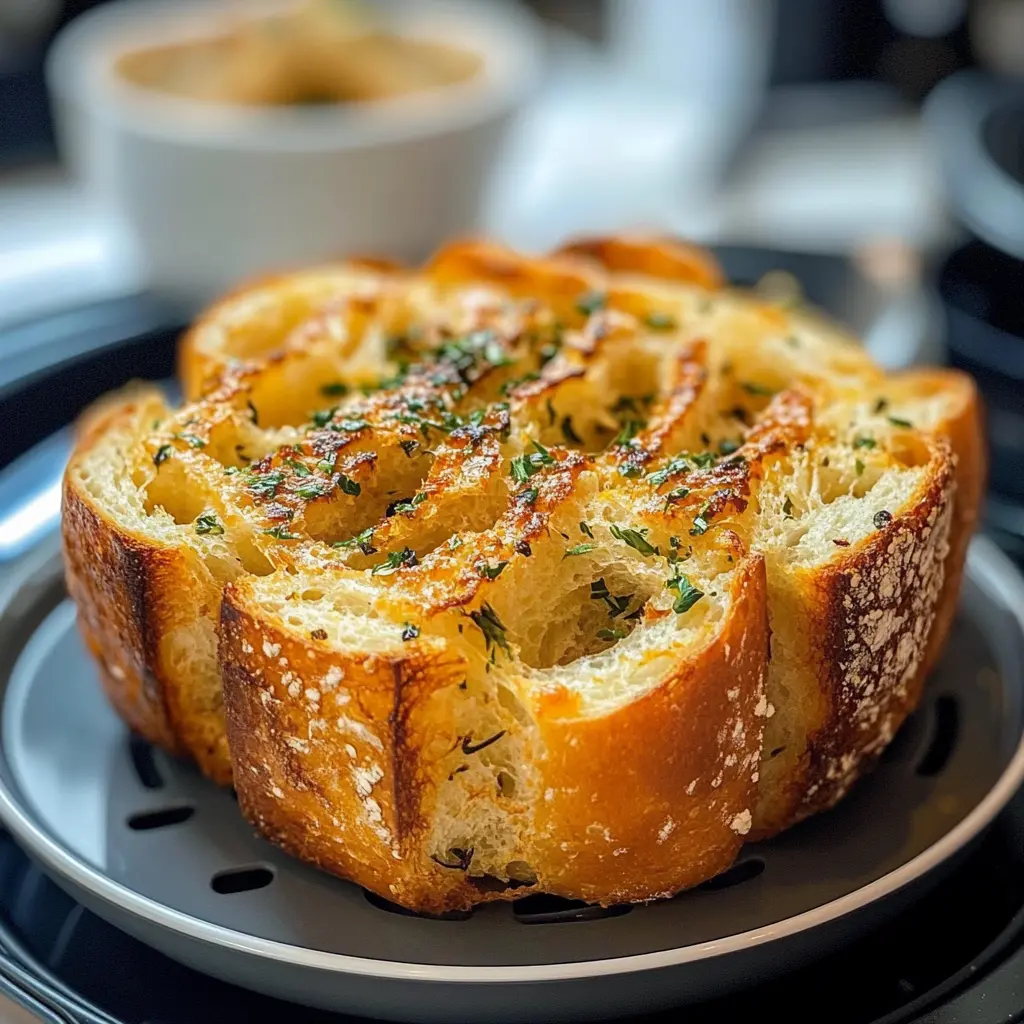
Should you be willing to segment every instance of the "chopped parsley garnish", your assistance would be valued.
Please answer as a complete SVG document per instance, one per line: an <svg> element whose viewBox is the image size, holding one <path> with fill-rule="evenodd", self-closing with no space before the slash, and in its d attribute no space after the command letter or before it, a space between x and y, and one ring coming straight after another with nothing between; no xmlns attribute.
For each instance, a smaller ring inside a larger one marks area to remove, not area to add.
<svg viewBox="0 0 1024 1024"><path fill-rule="evenodd" d="M404 622L400 638L404 641L410 641L420 636L420 627L412 623Z"/></svg>
<svg viewBox="0 0 1024 1024"><path fill-rule="evenodd" d="M346 395L349 390L349 386L342 382L338 381L326 384L321 387L321 393L326 397L340 397Z"/></svg>
<svg viewBox="0 0 1024 1024"><path fill-rule="evenodd" d="M338 541L334 542L332 546L338 548L358 547L361 552L365 555L375 554L377 550L372 544L374 531L374 527L368 527L355 536L346 540Z"/></svg>
<svg viewBox="0 0 1024 1024"><path fill-rule="evenodd" d="M584 520L579 523L579 528L581 532L592 539L593 539L594 535L591 528Z"/></svg>
<svg viewBox="0 0 1024 1024"><path fill-rule="evenodd" d="M318 472L330 475L334 470L334 462L329 459L322 459L316 465L316 469Z"/></svg>
<svg viewBox="0 0 1024 1024"><path fill-rule="evenodd" d="M418 562L417 556L413 550L407 547L399 551L392 552L387 555L385 561L378 564L371 569L371 575L390 575L396 572L402 566L415 566Z"/></svg>
<svg viewBox="0 0 1024 1024"><path fill-rule="evenodd" d="M567 443L575 445L580 445L584 443L572 426L572 417L567 415L561 421L560 425L562 433Z"/></svg>
<svg viewBox="0 0 1024 1024"><path fill-rule="evenodd" d="M254 494L261 497L274 497L278 488L282 483L285 475L280 471L274 471L259 475L254 475L248 486L250 491Z"/></svg>
<svg viewBox="0 0 1024 1024"><path fill-rule="evenodd" d="M888 407L889 403L887 398L883 397L879 397L876 401L873 410L876 415L884 412Z"/></svg>
<svg viewBox="0 0 1024 1024"><path fill-rule="evenodd" d="M647 327L656 331L668 331L676 328L677 322L675 318L664 312L654 311L647 314L644 318L644 322Z"/></svg>
<svg viewBox="0 0 1024 1024"><path fill-rule="evenodd" d="M280 524L269 529L261 531L277 540L299 540L301 535L290 532L287 524Z"/></svg>
<svg viewBox="0 0 1024 1024"><path fill-rule="evenodd" d="M338 487L344 493L351 496L359 496L361 492L361 486L357 481L353 480L344 474L339 474L338 479Z"/></svg>
<svg viewBox="0 0 1024 1024"><path fill-rule="evenodd" d="M678 487L669 492L665 496L665 509L675 502L683 500L689 495L690 491L688 487Z"/></svg>
<svg viewBox="0 0 1024 1024"><path fill-rule="evenodd" d="M783 505L782 511L783 511L784 518L789 519L795 518L793 511L794 507L791 498L787 496Z"/></svg>
<svg viewBox="0 0 1024 1024"><path fill-rule="evenodd" d="M486 648L489 651L498 646L511 658L511 651L506 634L506 628L492 607L486 601L478 611L474 611L469 613L471 619L484 635Z"/></svg>
<svg viewBox="0 0 1024 1024"><path fill-rule="evenodd" d="M666 582L666 587L675 592L677 596L673 604L673 611L677 614L683 614L691 608L704 596L704 592L693 585L687 575L680 573Z"/></svg>
<svg viewBox="0 0 1024 1024"><path fill-rule="evenodd" d="M592 582L590 586L590 599L604 601L608 607L610 617L615 618L625 612L632 600L633 595L612 596L603 577Z"/></svg>
<svg viewBox="0 0 1024 1024"><path fill-rule="evenodd" d="M481 562L477 567L478 571L480 575L490 580L496 579L502 572L508 564L508 560L503 560L492 566Z"/></svg>
<svg viewBox="0 0 1024 1024"><path fill-rule="evenodd" d="M626 630L621 627L617 627L609 628L605 627L598 630L596 635L600 639L614 641L625 638L628 634Z"/></svg>
<svg viewBox="0 0 1024 1024"><path fill-rule="evenodd" d="M622 541L641 554L646 556L658 554L658 549L649 543L644 536L646 529L637 530L630 528L621 528L616 525L611 525L610 531L615 538Z"/></svg>
<svg viewBox="0 0 1024 1024"><path fill-rule="evenodd" d="M418 441L409 439L410 440L404 440L399 443L399 446L407 457L411 458L416 449L420 446Z"/></svg>
<svg viewBox="0 0 1024 1024"><path fill-rule="evenodd" d="M319 477L310 477L295 489L295 494L299 497L305 500L315 500L328 494L334 489L334 485L332 481Z"/></svg>
<svg viewBox="0 0 1024 1024"><path fill-rule="evenodd" d="M521 455L513 458L510 464L510 474L517 483L525 483L532 475L538 471L538 467L534 466L529 455Z"/></svg>
<svg viewBox="0 0 1024 1024"><path fill-rule="evenodd" d="M720 442L719 447L719 451L723 456L732 455L741 447L741 442L731 439L727 439Z"/></svg>
<svg viewBox="0 0 1024 1024"><path fill-rule="evenodd" d="M251 400L247 400L247 406L251 414L251 420L254 425L258 425L259 421L259 416L257 408Z"/></svg>
<svg viewBox="0 0 1024 1024"><path fill-rule="evenodd" d="M855 470L857 477L863 474L866 465L859 458L855 460Z"/></svg>
<svg viewBox="0 0 1024 1024"><path fill-rule="evenodd" d="M596 545L591 543L584 542L572 546L566 549L564 553L563 558L571 557L586 554L595 549Z"/></svg>
<svg viewBox="0 0 1024 1024"><path fill-rule="evenodd" d="M203 439L192 433L177 433L174 436L181 440L185 441L191 448L200 449L206 447L207 442Z"/></svg>
<svg viewBox="0 0 1024 1024"><path fill-rule="evenodd" d="M914 423L904 418L888 415L888 421L893 425L902 428L912 428Z"/></svg>
<svg viewBox="0 0 1024 1024"><path fill-rule="evenodd" d="M708 502L703 506L698 514L695 518L690 531L691 536L700 536L707 532L712 516L710 509L710 503Z"/></svg>
<svg viewBox="0 0 1024 1024"><path fill-rule="evenodd" d="M332 419L336 411L336 406L326 410L320 410L314 411L311 415L311 421L317 427L321 428L327 426Z"/></svg>
<svg viewBox="0 0 1024 1024"><path fill-rule="evenodd" d="M215 513L211 512L205 512L196 518L194 523L195 533L202 535L223 535L225 531L223 526L219 521Z"/></svg>
<svg viewBox="0 0 1024 1024"><path fill-rule="evenodd" d="M164 444L158 448L153 457L153 464L158 467L170 457L174 450L172 445L168 444Z"/></svg>
<svg viewBox="0 0 1024 1024"><path fill-rule="evenodd" d="M603 292L591 291L580 296L576 302L576 308L583 316L589 316L605 307L607 301L607 297Z"/></svg>
<svg viewBox="0 0 1024 1024"><path fill-rule="evenodd" d="M881 510L874 515L873 520L875 527L880 530L892 523L893 517L889 511L885 510Z"/></svg>
<svg viewBox="0 0 1024 1024"><path fill-rule="evenodd" d="M765 385L755 382L741 382L741 386L747 393L755 396L770 397L776 393L775 389L769 387Z"/></svg>
<svg viewBox="0 0 1024 1024"><path fill-rule="evenodd" d="M519 493L516 497L517 503L525 505L533 505L537 500L539 493L538 488L530 487Z"/></svg>
<svg viewBox="0 0 1024 1024"><path fill-rule="evenodd" d="M852 446L856 449L873 449L877 447L877 443L874 438L867 436L860 436L855 439Z"/></svg>
<svg viewBox="0 0 1024 1024"><path fill-rule="evenodd" d="M311 475L309 468L302 463L291 459L285 460L287 465L291 467L295 474L301 477L307 477Z"/></svg>
<svg viewBox="0 0 1024 1024"><path fill-rule="evenodd" d="M617 445L626 445L646 426L645 421L634 419L627 419L623 421L621 430L614 442Z"/></svg>
<svg viewBox="0 0 1024 1024"><path fill-rule="evenodd" d="M553 465L556 461L545 448L536 441L532 441L533 446L538 450L534 453L517 456L512 459L510 465L510 474L517 483L524 483L533 475L538 472L541 465Z"/></svg>
<svg viewBox="0 0 1024 1024"><path fill-rule="evenodd" d="M707 469L714 465L717 456L712 452L706 451L699 453L692 454L687 457L700 469Z"/></svg>
<svg viewBox="0 0 1024 1024"><path fill-rule="evenodd" d="M393 508L393 512L398 513L410 513L414 511L417 506L425 501L428 496L423 492L419 492L410 500L397 503Z"/></svg>
<svg viewBox="0 0 1024 1024"><path fill-rule="evenodd" d="M448 546L449 550L454 550L461 546L462 540L458 533L449 537Z"/></svg>

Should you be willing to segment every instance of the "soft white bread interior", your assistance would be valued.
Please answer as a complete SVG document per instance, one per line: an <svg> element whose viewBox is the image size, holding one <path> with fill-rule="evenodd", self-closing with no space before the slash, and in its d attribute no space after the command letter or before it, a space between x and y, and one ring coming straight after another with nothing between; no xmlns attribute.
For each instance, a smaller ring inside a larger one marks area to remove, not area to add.
<svg viewBox="0 0 1024 1024"><path fill-rule="evenodd" d="M85 428L65 479L65 532L69 585L113 703L135 729L237 787L241 809L262 831L294 853L414 909L438 912L535 889L604 903L667 896L723 870L749 836L767 836L835 803L873 762L916 703L949 625L984 474L975 392L967 378L940 369L885 376L856 343L821 317L726 288L707 253L671 241L621 238L585 240L541 260L482 243L456 243L417 272L359 264L276 278L226 298L197 323L182 346L181 370L191 402L176 411L144 392L103 408Z"/></svg>

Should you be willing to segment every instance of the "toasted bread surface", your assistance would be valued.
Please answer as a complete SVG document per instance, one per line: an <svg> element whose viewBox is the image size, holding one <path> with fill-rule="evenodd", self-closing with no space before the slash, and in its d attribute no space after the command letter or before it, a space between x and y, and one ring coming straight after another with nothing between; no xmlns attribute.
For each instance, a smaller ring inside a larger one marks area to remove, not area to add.
<svg viewBox="0 0 1024 1024"><path fill-rule="evenodd" d="M434 914L538 890L601 903L662 898L727 868L746 839L770 836L836 803L871 765L913 709L947 634L985 475L976 394L967 377L935 369L885 375L851 338L815 313L728 288L711 255L670 239L590 238L535 259L487 242L453 242L417 271L361 261L262 280L225 298L197 321L181 345L180 369L189 403L175 410L144 390L104 404L85 420L65 481L64 539L70 592L112 703L134 729L237 789L242 813L283 848L405 906Z"/></svg>

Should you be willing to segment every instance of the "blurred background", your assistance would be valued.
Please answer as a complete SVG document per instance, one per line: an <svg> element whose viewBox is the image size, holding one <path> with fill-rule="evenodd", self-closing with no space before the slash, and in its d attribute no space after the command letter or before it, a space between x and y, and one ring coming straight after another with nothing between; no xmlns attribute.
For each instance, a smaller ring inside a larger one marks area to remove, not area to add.
<svg viewBox="0 0 1024 1024"><path fill-rule="evenodd" d="M290 5L252 0L0 0L0 355L8 377L38 372L52 355L55 315L65 340L77 332L80 345L105 344L126 325L105 326L143 297L179 321L231 282L255 272L358 250L417 260L448 235L475 230L535 251L575 233L654 227L715 245L732 275L744 281L776 268L797 276L808 295L855 328L883 364L949 360L974 372L985 390L993 454L991 528L1019 555L1024 547L1024 0L570 0L333 3L396 30L426 33L480 57L482 69L470 82L370 104L301 99L268 112L248 106L183 97L204 72L202 61L172 69L161 85L113 81L117 55L181 41L174 20L194 15L191 40L221 33L228 15L237 22ZM246 71L258 89L280 71L273 46L254 48ZM363 52L352 65L382 84L387 55Z"/></svg>

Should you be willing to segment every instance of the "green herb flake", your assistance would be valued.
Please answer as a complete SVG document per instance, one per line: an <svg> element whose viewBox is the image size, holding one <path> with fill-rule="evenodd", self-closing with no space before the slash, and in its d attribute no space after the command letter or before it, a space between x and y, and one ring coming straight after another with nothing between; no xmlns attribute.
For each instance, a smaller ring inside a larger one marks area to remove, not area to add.
<svg viewBox="0 0 1024 1024"><path fill-rule="evenodd" d="M870 450L877 448L877 443L874 438L867 436L860 436L855 439L853 443L854 449L866 449Z"/></svg>
<svg viewBox="0 0 1024 1024"><path fill-rule="evenodd" d="M482 563L477 566L480 575L490 580L496 579L502 572L508 564L508 560L503 560L493 566Z"/></svg>
<svg viewBox="0 0 1024 1024"><path fill-rule="evenodd" d="M468 613L471 619L484 635L486 648L490 652L494 647L499 647L511 658L511 651L506 634L506 629L495 611L488 603L484 602L479 610Z"/></svg>
<svg viewBox="0 0 1024 1024"><path fill-rule="evenodd" d="M372 526L365 529L355 536L348 539L334 542L332 546L336 548L345 548L358 547L361 552L365 555L375 554L377 549L372 544L374 529Z"/></svg>
<svg viewBox="0 0 1024 1024"><path fill-rule="evenodd" d="M170 457L174 450L172 445L168 444L164 444L158 448L153 457L153 464L158 467Z"/></svg>
<svg viewBox="0 0 1024 1024"><path fill-rule="evenodd" d="M177 433L174 436L181 440L186 442L192 449L201 449L206 447L207 441L192 433Z"/></svg>
<svg viewBox="0 0 1024 1024"><path fill-rule="evenodd" d="M344 396L348 393L349 389L348 385L339 381L324 384L321 388L321 393L326 397L340 397Z"/></svg>
<svg viewBox="0 0 1024 1024"><path fill-rule="evenodd" d="M754 396L771 397L776 393L775 389L769 387L765 385L755 382L741 382L741 387L749 394Z"/></svg>
<svg viewBox="0 0 1024 1024"><path fill-rule="evenodd" d="M874 414L879 415L887 409L889 405L888 399L884 397L879 397L875 402L873 410Z"/></svg>
<svg viewBox="0 0 1024 1024"><path fill-rule="evenodd" d="M607 302L607 297L605 293L597 291L591 291L585 293L578 298L576 302L576 308L583 316L589 316L605 307Z"/></svg>
<svg viewBox="0 0 1024 1024"><path fill-rule="evenodd" d="M862 460L859 458L855 460L855 471L857 476L860 476L864 473L865 465Z"/></svg>
<svg viewBox="0 0 1024 1024"><path fill-rule="evenodd" d="M591 543L584 542L572 546L566 549L563 556L565 558L587 554L595 549L596 545Z"/></svg>
<svg viewBox="0 0 1024 1024"><path fill-rule="evenodd" d="M302 477L307 477L311 475L310 469L302 463L292 459L286 460L286 464L291 467L296 475Z"/></svg>
<svg viewBox="0 0 1024 1024"><path fill-rule="evenodd" d="M371 575L386 576L394 573L403 566L414 566L419 563L415 552L408 548L403 548L402 550L389 553L383 562L379 563L371 569Z"/></svg>
<svg viewBox="0 0 1024 1024"><path fill-rule="evenodd" d="M330 493L333 489L334 485L332 481L319 477L311 477L295 489L295 494L302 499L309 501L323 497Z"/></svg>
<svg viewBox="0 0 1024 1024"><path fill-rule="evenodd" d="M314 425L319 428L326 427L331 421L336 411L336 406L329 409L314 411L311 415L311 420Z"/></svg>
<svg viewBox="0 0 1024 1024"><path fill-rule="evenodd" d="M257 496L270 498L275 496L278 488L283 482L284 476L281 471L274 471L254 476L248 485L250 492Z"/></svg>
<svg viewBox="0 0 1024 1024"><path fill-rule="evenodd" d="M621 528L616 525L612 525L609 530L615 538L625 543L643 555L648 556L658 554L658 549L649 543L644 536L646 529L638 530L630 528Z"/></svg>
<svg viewBox="0 0 1024 1024"><path fill-rule="evenodd" d="M404 641L410 641L420 636L420 627L412 623L404 622L400 638Z"/></svg>
<svg viewBox="0 0 1024 1024"><path fill-rule="evenodd" d="M510 463L510 474L513 480L518 483L524 483L539 470L532 462L530 456L526 455L521 455L513 458Z"/></svg>
<svg viewBox="0 0 1024 1024"><path fill-rule="evenodd" d="M794 519L795 517L793 512L794 508L791 498L787 496L783 505L783 514L785 519Z"/></svg>
<svg viewBox="0 0 1024 1024"><path fill-rule="evenodd" d="M214 512L205 512L197 517L194 523L194 528L196 533L202 535L223 535L225 531L224 527L219 521Z"/></svg>
<svg viewBox="0 0 1024 1024"><path fill-rule="evenodd" d="M623 421L621 430L613 443L617 445L628 445L645 426L645 421L636 419L627 419Z"/></svg>
<svg viewBox="0 0 1024 1024"><path fill-rule="evenodd" d="M665 509L667 509L674 503L684 499L690 494L690 489L686 487L677 487L665 495Z"/></svg>
<svg viewBox="0 0 1024 1024"><path fill-rule="evenodd" d="M338 474L338 487L344 494L355 497L359 496L361 492L361 487L359 483L344 474Z"/></svg>
<svg viewBox="0 0 1024 1024"><path fill-rule="evenodd" d="M655 331L668 331L677 328L677 322L675 318L667 313L659 311L653 311L644 316L644 322L647 327Z"/></svg>
<svg viewBox="0 0 1024 1024"><path fill-rule="evenodd" d="M287 524L280 524L271 528L261 531L265 534L279 540L296 540L301 539L299 534L296 534L289 531Z"/></svg>
<svg viewBox="0 0 1024 1024"><path fill-rule="evenodd" d="M592 539L595 537L590 526L584 521L579 522L579 528L581 532Z"/></svg>
<svg viewBox="0 0 1024 1024"><path fill-rule="evenodd" d="M675 592L677 596L673 604L673 611L677 614L683 614L691 608L704 596L704 592L693 585L687 575L681 573L666 581L666 587Z"/></svg>
<svg viewBox="0 0 1024 1024"><path fill-rule="evenodd" d="M621 627L617 627L609 628L605 627L598 630L596 635L599 639L615 641L625 638L628 634L626 630Z"/></svg>
<svg viewBox="0 0 1024 1024"><path fill-rule="evenodd" d="M896 427L909 429L914 427L912 421L903 418L889 415L887 418L889 422Z"/></svg>
<svg viewBox="0 0 1024 1024"><path fill-rule="evenodd" d="M394 506L393 511L397 513L409 513L414 512L417 506L421 504L428 498L425 492L419 492L408 501L399 503Z"/></svg>
<svg viewBox="0 0 1024 1024"><path fill-rule="evenodd" d="M531 487L519 493L516 497L517 502L524 505L533 505L537 500L539 493L537 488Z"/></svg>

